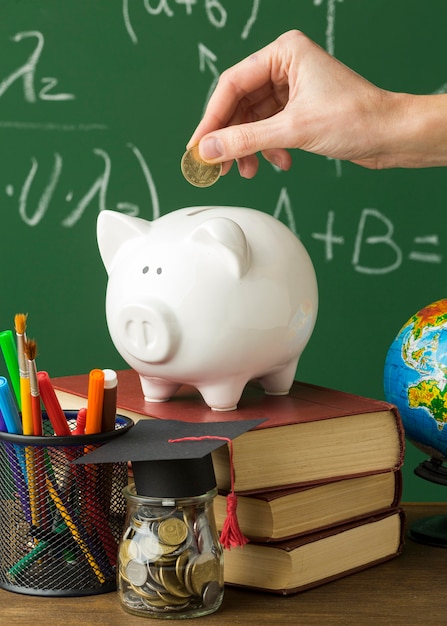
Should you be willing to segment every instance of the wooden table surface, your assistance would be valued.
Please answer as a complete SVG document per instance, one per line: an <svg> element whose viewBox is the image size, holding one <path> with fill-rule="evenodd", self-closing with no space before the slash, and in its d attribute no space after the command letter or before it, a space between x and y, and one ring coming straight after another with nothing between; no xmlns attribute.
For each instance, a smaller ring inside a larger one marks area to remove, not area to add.
<svg viewBox="0 0 447 626"><path fill-rule="evenodd" d="M246 625L255 626L272 626L290 624L307 626L318 625L363 625L418 626L422 625L439 626L447 624L447 550L417 543L407 538L402 555L391 561L305 592L290 596L281 596L226 587L223 604L218 612L201 618L188 619L186 623L191 625L230 626ZM133 626L144 624L144 618L130 615L121 608L116 592L79 598L51 598L31 596L0 590L0 623L30 626L82 626L86 625ZM447 514L447 504L410 504L405 506L409 526L417 519L437 514ZM146 619L148 624L166 624L166 620Z"/></svg>

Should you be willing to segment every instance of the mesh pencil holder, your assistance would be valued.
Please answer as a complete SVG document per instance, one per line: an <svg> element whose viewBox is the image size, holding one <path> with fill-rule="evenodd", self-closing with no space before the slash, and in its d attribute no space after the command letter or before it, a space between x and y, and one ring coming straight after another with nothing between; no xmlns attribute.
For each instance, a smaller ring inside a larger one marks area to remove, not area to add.
<svg viewBox="0 0 447 626"><path fill-rule="evenodd" d="M118 545L126 516L126 502L122 492L128 481L127 463L74 465L72 461L115 437L120 436L134 425L131 419L117 415L114 431L91 435L61 436L24 436L0 432L0 588L26 594L48 596L81 596L108 592L116 590L116 566ZM76 420L76 412L66 411L65 415L72 431ZM43 413L43 430L52 432L47 416Z"/></svg>

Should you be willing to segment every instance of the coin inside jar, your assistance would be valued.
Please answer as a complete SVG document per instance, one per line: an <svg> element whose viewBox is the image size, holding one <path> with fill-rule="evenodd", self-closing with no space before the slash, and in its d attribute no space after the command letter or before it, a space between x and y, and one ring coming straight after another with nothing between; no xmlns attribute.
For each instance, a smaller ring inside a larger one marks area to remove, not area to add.
<svg viewBox="0 0 447 626"><path fill-rule="evenodd" d="M192 588L195 595L201 595L205 586L212 581L219 581L220 577L220 562L218 558L211 553L203 553L194 558L187 570L188 574L188 583L187 588Z"/></svg>
<svg viewBox="0 0 447 626"><path fill-rule="evenodd" d="M197 144L185 152L181 160L181 170L186 180L195 186L203 188L213 185L220 177L222 172L222 164L220 163L212 164L205 161L200 157Z"/></svg>
<svg viewBox="0 0 447 626"><path fill-rule="evenodd" d="M140 551L139 547L137 543L131 539L127 539L123 541L120 547L119 554L120 560L123 566L126 566L131 560L136 559L140 556Z"/></svg>
<svg viewBox="0 0 447 626"><path fill-rule="evenodd" d="M134 560L129 561L129 562L125 567L125 574L127 579L134 585L139 587L145 583L147 579L147 570L145 565L140 561Z"/></svg>
<svg viewBox="0 0 447 626"><path fill-rule="evenodd" d="M215 605L219 597L222 593L222 588L220 584L216 581L210 581L204 588L202 597L204 605L208 607Z"/></svg>
<svg viewBox="0 0 447 626"><path fill-rule="evenodd" d="M185 541L188 535L188 529L185 523L180 518L170 518L159 523L158 532L159 537L163 543L173 546L178 546Z"/></svg>
<svg viewBox="0 0 447 626"><path fill-rule="evenodd" d="M189 592L178 578L175 571L171 568L162 568L160 572L161 580L167 592L173 596L177 597L186 598L190 597L191 594Z"/></svg>
<svg viewBox="0 0 447 626"><path fill-rule="evenodd" d="M151 561L155 561L163 554L163 550L155 536L151 534L147 534L140 539L139 543L141 550L141 554L146 560Z"/></svg>

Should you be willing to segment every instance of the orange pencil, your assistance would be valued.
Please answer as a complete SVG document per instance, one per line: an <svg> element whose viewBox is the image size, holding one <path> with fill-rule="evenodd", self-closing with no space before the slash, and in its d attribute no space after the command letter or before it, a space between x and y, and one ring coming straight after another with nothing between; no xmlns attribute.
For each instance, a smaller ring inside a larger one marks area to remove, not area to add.
<svg viewBox="0 0 447 626"><path fill-rule="evenodd" d="M85 434L92 434L101 432L102 413L104 393L104 372L100 369L92 369L89 376L86 423L85 430Z"/></svg>

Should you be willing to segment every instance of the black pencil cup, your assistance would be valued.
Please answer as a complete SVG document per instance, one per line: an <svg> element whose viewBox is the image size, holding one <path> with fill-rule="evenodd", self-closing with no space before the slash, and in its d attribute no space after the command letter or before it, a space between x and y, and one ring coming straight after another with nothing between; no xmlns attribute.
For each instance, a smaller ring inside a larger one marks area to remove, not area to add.
<svg viewBox="0 0 447 626"><path fill-rule="evenodd" d="M118 546L126 515L126 502L122 492L128 481L127 463L74 465L72 461L127 431L133 424L132 420L117 415L114 431L92 435L56 436L28 436L0 433L0 588L19 593L46 596L81 596L108 592L116 590L116 567ZM76 412L66 411L66 417L72 431L76 420ZM44 433L52 433L49 421L44 413L43 418Z"/></svg>

